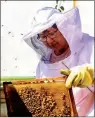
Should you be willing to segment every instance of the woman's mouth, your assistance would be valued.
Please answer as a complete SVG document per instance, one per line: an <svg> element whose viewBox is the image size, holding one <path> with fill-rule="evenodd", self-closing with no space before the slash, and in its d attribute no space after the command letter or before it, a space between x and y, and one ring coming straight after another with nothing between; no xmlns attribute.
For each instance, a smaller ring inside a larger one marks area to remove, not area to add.
<svg viewBox="0 0 95 118"><path fill-rule="evenodd" d="M57 48L55 47L59 44L57 43L51 43L50 46L52 48Z"/></svg>
<svg viewBox="0 0 95 118"><path fill-rule="evenodd" d="M52 45L54 44L48 46L52 49L55 49L56 47L56 45Z"/></svg>

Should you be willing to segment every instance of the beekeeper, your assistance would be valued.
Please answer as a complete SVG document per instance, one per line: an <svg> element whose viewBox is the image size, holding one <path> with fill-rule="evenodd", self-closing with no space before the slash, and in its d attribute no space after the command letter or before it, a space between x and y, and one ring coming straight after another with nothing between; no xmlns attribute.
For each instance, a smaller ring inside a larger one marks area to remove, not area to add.
<svg viewBox="0 0 95 118"><path fill-rule="evenodd" d="M66 12L62 13L58 10L50 7L45 7L43 8L38 10L34 18L32 23L33 25L31 31L23 37L23 38L27 44L35 50L40 56L40 60L37 67L36 76L38 78L52 77L63 76L62 74L67 75L68 77L66 82L66 86L69 88L72 86L75 99L75 101L79 117L80 116L94 116L94 38L86 34L81 31L81 24L79 12L79 9L76 7Z"/></svg>

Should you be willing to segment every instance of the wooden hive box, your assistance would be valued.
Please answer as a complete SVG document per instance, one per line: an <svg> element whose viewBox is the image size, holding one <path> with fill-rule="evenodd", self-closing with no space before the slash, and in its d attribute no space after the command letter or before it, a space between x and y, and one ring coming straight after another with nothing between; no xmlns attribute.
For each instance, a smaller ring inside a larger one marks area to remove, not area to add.
<svg viewBox="0 0 95 118"><path fill-rule="evenodd" d="M50 78L38 79L19 81L9 82L4 82L3 85L5 96L7 108L8 114L9 117L13 116L14 117L22 117L27 116L27 117L31 116L36 117L53 117L53 116L57 117L68 116L68 117L73 116L78 116L77 112L73 95L72 90L73 89L67 89L65 85L65 77L58 77L54 78Z"/></svg>

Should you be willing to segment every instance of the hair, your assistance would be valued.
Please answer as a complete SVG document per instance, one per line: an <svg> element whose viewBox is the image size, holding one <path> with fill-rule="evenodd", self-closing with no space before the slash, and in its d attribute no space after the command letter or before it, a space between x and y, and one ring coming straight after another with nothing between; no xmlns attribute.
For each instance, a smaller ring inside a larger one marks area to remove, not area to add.
<svg viewBox="0 0 95 118"><path fill-rule="evenodd" d="M57 27L56 23L51 26L56 29L57 29Z"/></svg>

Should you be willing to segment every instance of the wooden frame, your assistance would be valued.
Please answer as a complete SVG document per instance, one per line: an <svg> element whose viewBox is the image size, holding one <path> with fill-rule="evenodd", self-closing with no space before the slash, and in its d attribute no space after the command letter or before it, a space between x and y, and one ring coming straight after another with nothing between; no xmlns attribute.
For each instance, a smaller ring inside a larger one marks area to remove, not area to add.
<svg viewBox="0 0 95 118"><path fill-rule="evenodd" d="M41 79L25 80L21 81L5 82L3 84L4 91L6 102L8 114L9 117L16 117L14 116L19 117L17 116L21 117L19 116L23 117L27 116L28 117L32 117L31 113L29 112L25 105L20 98L14 86L14 85L18 84L17 85L25 84L38 83L42 82L41 83L48 81L47 82L55 81L54 82L64 81L67 79L63 77L59 77L55 78L47 78ZM73 88L69 89L70 98L72 103L72 108L74 116L76 116L77 118L78 114L76 108L73 94L72 89ZM21 102L19 103L17 102L13 103L13 101L17 101L19 100ZM14 99L19 99L17 100Z"/></svg>

